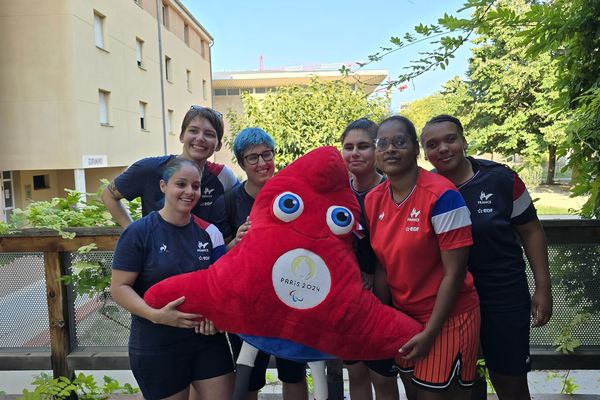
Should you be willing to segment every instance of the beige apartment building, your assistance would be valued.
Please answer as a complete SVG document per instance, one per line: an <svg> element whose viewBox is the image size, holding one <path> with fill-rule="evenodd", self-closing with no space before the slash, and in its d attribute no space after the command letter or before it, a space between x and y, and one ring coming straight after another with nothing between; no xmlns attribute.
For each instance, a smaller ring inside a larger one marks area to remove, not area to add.
<svg viewBox="0 0 600 400"><path fill-rule="evenodd" d="M97 191L100 178L112 178L132 162L143 157L179 152L181 148L178 136L182 118L192 103L211 107L211 46L214 40L193 15L177 0L0 0L0 48L2 52L0 63L0 172L2 188L0 220L5 220L13 208L26 206L28 201L45 200L63 195L63 188L73 188L84 193Z"/></svg>
<svg viewBox="0 0 600 400"><path fill-rule="evenodd" d="M246 92L257 98L263 98L268 92L275 91L280 87L295 85L308 85L312 79L316 78L322 81L333 81L342 80L357 90L363 90L367 96L377 89L388 74L388 70L361 70L351 75L343 76L339 71L343 64L328 64L322 65L287 67L271 70L265 70L230 72L213 72L213 101L214 107L225 115L231 110L238 114L243 114L243 106L241 98L241 93ZM244 177L243 171L232 161L234 158L232 153L227 146L223 146L221 150L215 153L216 162L226 164L231 167L238 176ZM230 138L236 133L231 131L227 119L225 119L225 137Z"/></svg>

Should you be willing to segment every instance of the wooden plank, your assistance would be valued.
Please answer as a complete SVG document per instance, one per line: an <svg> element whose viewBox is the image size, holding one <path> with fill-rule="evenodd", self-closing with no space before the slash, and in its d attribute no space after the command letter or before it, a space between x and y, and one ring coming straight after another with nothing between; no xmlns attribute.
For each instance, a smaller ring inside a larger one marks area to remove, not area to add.
<svg viewBox="0 0 600 400"><path fill-rule="evenodd" d="M70 353L67 357L69 368L73 370L129 370L130 367L127 348L119 347L109 348L91 349L82 348Z"/></svg>
<svg viewBox="0 0 600 400"><path fill-rule="evenodd" d="M52 369L55 378L62 376L70 378L73 376L73 371L68 369L67 356L70 351L70 344L68 328L68 322L67 296L65 287L59 279L62 274L60 255L58 252L44 252L44 258L47 300L48 308L50 338L51 342Z"/></svg>
<svg viewBox="0 0 600 400"><path fill-rule="evenodd" d="M583 346L579 348L572 354L564 354L556 352L554 348L545 346L541 347L532 346L531 351L531 365L533 370L556 369L597 369L600 365L600 348L596 346Z"/></svg>
<svg viewBox="0 0 600 400"><path fill-rule="evenodd" d="M79 247L93 243L97 244L98 250L107 251L113 250L119 237L118 235L113 235L109 236L77 236L72 239L64 239L58 236L35 236L31 237L15 236L4 236L0 237L0 252L75 252Z"/></svg>
<svg viewBox="0 0 600 400"><path fill-rule="evenodd" d="M50 352L24 351L26 350L18 352L0 352L0 370L8 371L17 370L48 370L52 369Z"/></svg>

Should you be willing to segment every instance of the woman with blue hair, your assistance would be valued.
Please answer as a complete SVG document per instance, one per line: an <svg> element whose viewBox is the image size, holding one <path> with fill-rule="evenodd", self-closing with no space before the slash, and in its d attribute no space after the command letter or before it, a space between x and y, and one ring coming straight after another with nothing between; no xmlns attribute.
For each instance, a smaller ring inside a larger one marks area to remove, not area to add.
<svg viewBox="0 0 600 400"><path fill-rule="evenodd" d="M225 193L224 197L227 216L230 224L231 232L236 233L234 239L229 243L228 248L235 246L244 237L250 226L251 222L248 218L255 199L261 189L271 178L274 174L275 141L268 133L257 127L243 129L236 135L233 145L233 151L239 165L247 175L247 181ZM308 395L306 381L306 369L305 364L283 359L276 358L276 362L279 378L282 382L283 397L285 400L306 399ZM265 376L270 356L264 352L259 352L254 363L248 388L247 399L257 399L259 390L265 385ZM242 342L237 335L229 335L235 358L239 355Z"/></svg>

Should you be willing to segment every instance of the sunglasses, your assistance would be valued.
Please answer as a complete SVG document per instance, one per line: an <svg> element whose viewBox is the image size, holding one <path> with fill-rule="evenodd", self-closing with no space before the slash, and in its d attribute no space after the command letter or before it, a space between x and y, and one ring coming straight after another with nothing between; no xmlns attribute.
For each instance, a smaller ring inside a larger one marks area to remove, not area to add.
<svg viewBox="0 0 600 400"><path fill-rule="evenodd" d="M223 114L211 108L197 105L192 105L190 109L195 110L201 111L202 110L206 110L216 115L219 119L223 119Z"/></svg>
<svg viewBox="0 0 600 400"><path fill-rule="evenodd" d="M408 148L410 141L407 137L403 136L395 136L391 139L385 138L378 138L374 140L374 144L377 151L384 151L389 148L390 144L396 149L404 149Z"/></svg>
<svg viewBox="0 0 600 400"><path fill-rule="evenodd" d="M272 150L268 150L261 153L252 153L244 156L243 158L245 163L249 165L254 165L258 163L259 162L259 158L262 158L264 162L267 162L273 160L274 156L274 152Z"/></svg>

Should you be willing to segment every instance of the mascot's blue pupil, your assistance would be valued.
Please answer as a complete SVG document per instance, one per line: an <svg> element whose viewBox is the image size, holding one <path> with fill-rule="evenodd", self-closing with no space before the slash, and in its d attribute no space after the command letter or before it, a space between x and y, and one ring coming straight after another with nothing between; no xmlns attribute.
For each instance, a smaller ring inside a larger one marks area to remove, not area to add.
<svg viewBox="0 0 600 400"><path fill-rule="evenodd" d="M346 209L338 208L333 210L332 215L332 219L335 224L341 227L345 227L349 225L350 224L352 219L351 218L349 213Z"/></svg>
<svg viewBox="0 0 600 400"><path fill-rule="evenodd" d="M285 195L280 199L279 204L280 208L283 212L291 214L292 213L296 212L299 208L299 201L292 195Z"/></svg>

